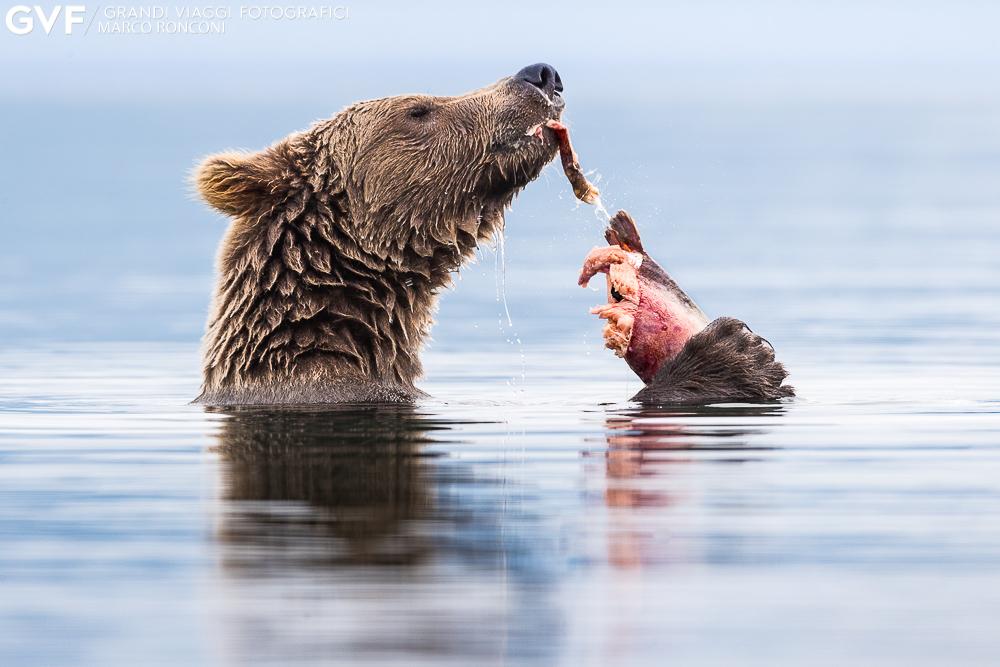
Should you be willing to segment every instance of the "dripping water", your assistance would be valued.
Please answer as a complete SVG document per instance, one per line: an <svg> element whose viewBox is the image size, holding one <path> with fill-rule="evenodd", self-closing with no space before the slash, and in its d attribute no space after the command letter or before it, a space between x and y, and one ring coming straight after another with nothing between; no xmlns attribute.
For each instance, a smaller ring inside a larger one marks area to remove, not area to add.
<svg viewBox="0 0 1000 667"><path fill-rule="evenodd" d="M599 226L600 242L604 242L604 234L605 230L608 226L611 215L603 202L602 198L599 194L592 203L593 211ZM596 293L605 291L603 287L599 285L599 281L592 281L588 285L589 290ZM602 180L600 174L596 172L587 172L588 179L596 185Z"/></svg>
<svg viewBox="0 0 1000 667"><path fill-rule="evenodd" d="M602 198L599 194L592 204L595 215L601 227L602 235L603 231L611 217L611 215L603 202ZM589 181L596 186L601 182L602 177L597 171L591 171L586 174Z"/></svg>
<svg viewBox="0 0 1000 667"><path fill-rule="evenodd" d="M497 296L497 302L502 304L503 314L506 318L507 327L511 328L513 327L506 296L506 281L505 238L503 229L496 231L495 242L496 249L495 254L495 277ZM501 330L503 329L503 321L500 320Z"/></svg>
<svg viewBox="0 0 1000 667"><path fill-rule="evenodd" d="M598 196L593 203L595 215L603 226L606 226L611 216L604 204L600 196Z"/></svg>
<svg viewBox="0 0 1000 667"><path fill-rule="evenodd" d="M496 230L495 239L495 270L496 298L497 302L502 308L502 312L498 312L498 325L501 335L505 336L508 344L516 345L518 350L520 363L520 382L522 390L526 380L526 359L523 344L518 333L514 328L509 309L506 293L506 272L505 239L503 228ZM513 386L516 384L516 378L511 378L509 384Z"/></svg>

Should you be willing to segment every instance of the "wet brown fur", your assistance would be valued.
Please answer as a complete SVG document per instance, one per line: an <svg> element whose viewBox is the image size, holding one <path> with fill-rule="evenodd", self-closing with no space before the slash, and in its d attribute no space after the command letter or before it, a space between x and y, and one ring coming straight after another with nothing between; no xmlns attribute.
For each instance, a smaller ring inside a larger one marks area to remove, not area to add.
<svg viewBox="0 0 1000 667"><path fill-rule="evenodd" d="M764 402L794 396L794 387L782 384L788 374L783 365L775 359L774 350L767 341L755 334L740 320L729 317L720 317L713 321L703 330L689 340L678 355L663 365L649 384L632 399L647 404L702 404L728 402Z"/></svg>
<svg viewBox="0 0 1000 667"><path fill-rule="evenodd" d="M502 230L504 208L556 153L556 143L548 133L541 142L526 135L528 128L557 116L562 111L529 85L509 77L487 87L455 98L408 95L358 103L257 153L228 152L209 157L196 170L193 181L204 200L232 219L218 254L216 290L203 347L203 389L197 401L214 405L405 401L421 395L413 384L422 372L418 353L431 325L438 292L450 283L450 274L472 256L477 244Z"/></svg>

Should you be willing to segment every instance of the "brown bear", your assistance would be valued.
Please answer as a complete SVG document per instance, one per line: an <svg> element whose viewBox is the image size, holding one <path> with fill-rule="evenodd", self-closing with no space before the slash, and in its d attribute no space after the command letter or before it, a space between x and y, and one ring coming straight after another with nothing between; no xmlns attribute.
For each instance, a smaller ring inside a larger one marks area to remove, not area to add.
<svg viewBox="0 0 1000 667"><path fill-rule="evenodd" d="M229 152L208 157L194 172L195 185L206 202L232 219L219 251L215 294L203 347L203 387L197 402L214 405L330 403L362 401L410 401L422 394L413 384L421 374L420 349L432 323L438 292L450 283L451 274L473 255L476 245L503 229L505 209L520 190L537 176L558 150L557 137L544 124L560 118L564 107L560 77L551 66L537 63L482 89L454 97L406 95L360 102L257 153Z"/></svg>

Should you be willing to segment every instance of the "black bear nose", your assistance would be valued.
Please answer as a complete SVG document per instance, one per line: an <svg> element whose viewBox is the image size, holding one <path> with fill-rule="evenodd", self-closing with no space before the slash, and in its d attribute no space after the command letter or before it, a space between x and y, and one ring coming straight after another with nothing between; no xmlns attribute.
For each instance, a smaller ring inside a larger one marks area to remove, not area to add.
<svg viewBox="0 0 1000 667"><path fill-rule="evenodd" d="M553 66L543 63L537 63L523 68L514 75L515 79L522 80L540 89L547 95L551 95L555 92L562 92L564 89L560 76Z"/></svg>

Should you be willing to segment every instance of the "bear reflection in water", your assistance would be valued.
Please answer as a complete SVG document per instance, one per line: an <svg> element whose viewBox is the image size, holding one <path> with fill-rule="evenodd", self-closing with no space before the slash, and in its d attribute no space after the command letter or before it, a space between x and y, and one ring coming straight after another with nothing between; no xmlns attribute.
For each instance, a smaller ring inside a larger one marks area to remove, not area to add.
<svg viewBox="0 0 1000 667"><path fill-rule="evenodd" d="M259 556L272 568L279 560L291 565L402 565L419 563L436 551L489 562L515 555L530 556L517 561L540 567L554 555L544 553L546 542L533 532L549 532L544 515L520 516L511 502L533 492L506 475L510 468L485 465L475 467L454 456L470 423L430 415L411 405L371 404L292 409L226 408L215 450L223 460L225 519L218 535L224 542L258 548L234 552L233 564L249 564ZM750 427L754 419L781 414L783 406L734 406L706 408L641 408L609 412L605 420L605 500L608 507L638 507L667 504L671 495L670 468L686 461L668 454L677 451L731 451L733 463L754 457L747 440L761 429ZM653 487L628 484L629 479L664 476ZM719 425L736 416L741 427Z"/></svg>
<svg viewBox="0 0 1000 667"><path fill-rule="evenodd" d="M236 664L268 662L287 664L297 658L349 657L348 665L389 656L449 656L470 664L504 653L508 644L529 647L532 654L548 662L557 648L550 639L560 633L551 589L557 582L558 537L547 533L547 518L521 511L517 488L505 483L503 470L479 467L443 453L467 446L457 435L459 422L436 418L408 405L345 405L311 409L226 409L214 449L222 464L222 509L216 535L221 547L221 597L227 633L221 642Z"/></svg>
<svg viewBox="0 0 1000 667"><path fill-rule="evenodd" d="M422 417L409 405L369 405L317 410L303 409L266 410L250 408L224 411L229 417L223 424L216 450L224 462L225 499L231 505L220 537L224 542L259 547L267 554L241 550L236 560L252 561L262 555L272 567L277 560L300 565L373 564L404 564L419 561L429 550L429 537L418 530L407 529L407 525L436 514L424 459L432 455L420 450L434 431L448 428L447 424Z"/></svg>
<svg viewBox="0 0 1000 667"><path fill-rule="evenodd" d="M677 521L704 502L689 470L708 449L713 460L742 461L752 458L753 417L779 414L784 406L610 410L596 425L606 444L563 460L550 480L531 475L532 465L505 451L501 434L507 425L449 419L409 405L349 405L307 409L227 409L213 449L222 464L222 510L216 534L221 544L221 588L227 632L223 642L236 663L269 659L283 665L296 657L345 656L352 664L394 656L423 655L431 665L447 658L474 665L506 653L512 646L543 664L554 664L574 622L573 593L600 595L608 569L655 571L675 563L700 561L708 554L730 546ZM623 620L607 619L611 637Z"/></svg>

